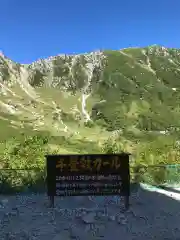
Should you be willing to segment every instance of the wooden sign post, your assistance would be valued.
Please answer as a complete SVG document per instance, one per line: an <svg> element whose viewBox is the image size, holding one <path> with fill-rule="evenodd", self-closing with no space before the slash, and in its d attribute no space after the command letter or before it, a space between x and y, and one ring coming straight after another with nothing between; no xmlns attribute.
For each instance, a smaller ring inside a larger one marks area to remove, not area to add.
<svg viewBox="0 0 180 240"><path fill-rule="evenodd" d="M125 202L125 207L127 210L129 206L130 186L129 159L129 154L125 153L119 154L94 154L72 155L46 155L47 167L47 193L50 198L51 206L54 207L54 197L57 196L100 196L117 195L124 196Z"/></svg>

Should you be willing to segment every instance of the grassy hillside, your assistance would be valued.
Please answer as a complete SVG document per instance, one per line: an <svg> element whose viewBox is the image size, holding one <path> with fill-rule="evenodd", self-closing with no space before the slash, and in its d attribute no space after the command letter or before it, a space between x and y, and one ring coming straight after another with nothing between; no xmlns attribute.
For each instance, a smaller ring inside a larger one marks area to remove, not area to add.
<svg viewBox="0 0 180 240"><path fill-rule="evenodd" d="M178 92L179 85L180 71L179 67L180 61L178 63L180 52L171 50L165 50L156 47L155 49L153 48L142 49L129 49L122 51L112 51L106 52L108 60L108 63L103 74L103 80L98 89L98 94L107 102L98 107L102 113L101 115L112 129L126 128L133 126L141 130L158 131L167 129L174 126L179 127L179 90Z"/></svg>
<svg viewBox="0 0 180 240"><path fill-rule="evenodd" d="M36 166L40 160L40 168L43 169L44 163L43 157L46 152L71 153L90 153L106 151L128 151L132 153L134 161L132 165L142 164L147 165L161 162L168 163L177 163L179 159L179 148L178 144L180 124L180 95L179 91L180 83L180 49L167 49L160 46L150 46L145 48L132 48L115 51L110 50L70 56L64 55L42 59L29 65L15 63L4 56L0 56L0 142L1 166L11 167ZM150 172L148 176L148 181L155 181L154 173ZM40 149L37 153L31 152Z"/></svg>

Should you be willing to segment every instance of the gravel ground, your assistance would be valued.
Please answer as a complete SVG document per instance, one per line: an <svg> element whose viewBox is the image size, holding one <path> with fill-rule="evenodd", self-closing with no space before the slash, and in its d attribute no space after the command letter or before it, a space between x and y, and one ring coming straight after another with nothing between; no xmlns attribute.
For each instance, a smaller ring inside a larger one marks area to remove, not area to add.
<svg viewBox="0 0 180 240"><path fill-rule="evenodd" d="M62 240L70 239L95 240L102 239L111 240L109 239L117 240L121 239L126 240L148 240L152 239L165 240L180 240L180 193L173 193L162 190L158 192L156 190L150 191L140 188L138 192L132 194L130 201L131 205L129 210L125 212L119 198L111 197L106 198L102 197L91 198L83 197L55 198L55 209L48 208L48 198L44 195L12 196L0 196L0 239L29 240Z"/></svg>

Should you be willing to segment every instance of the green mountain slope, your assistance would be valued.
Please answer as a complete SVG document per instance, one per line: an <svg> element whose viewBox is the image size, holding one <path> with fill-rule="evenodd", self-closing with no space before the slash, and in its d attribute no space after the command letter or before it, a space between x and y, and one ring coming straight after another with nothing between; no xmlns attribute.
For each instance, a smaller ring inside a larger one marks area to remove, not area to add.
<svg viewBox="0 0 180 240"><path fill-rule="evenodd" d="M1 158L0 167L20 168L39 166L42 170L44 167L44 154L52 152L65 153L88 153L114 151L131 151L135 160L131 165L150 165L160 163L175 163L179 162L180 98L180 49L168 49L157 45L144 48L130 48L117 51L100 51L78 55L60 55L46 59L41 59L28 65L13 62L4 55L0 55L0 152ZM145 179L151 182L162 182L164 178L164 172L154 170L146 174ZM173 177L179 177L174 172ZM23 182L24 177L20 177Z"/></svg>
<svg viewBox="0 0 180 240"><path fill-rule="evenodd" d="M118 51L102 51L78 55L60 55L46 59L42 59L29 65L24 65L15 63L4 56L0 56L0 87L1 91L0 98L0 110L1 132L3 132L4 139L14 134L22 128L29 131L48 131L52 134L61 135L75 135L81 138L87 136L95 142L97 134L101 138L107 138L114 130L121 132L123 136L130 134L130 136L137 135L137 137L145 133L165 131L177 132L180 125L180 111L179 104L180 96L179 92L180 80L180 50L174 49L167 49L156 45L144 48L131 48Z"/></svg>
<svg viewBox="0 0 180 240"><path fill-rule="evenodd" d="M148 47L150 48L138 49L128 49L121 51L112 51L106 52L108 63L104 71L104 77L99 89L99 94L107 101L102 108L103 116L110 121L112 128L120 128L125 125L125 127L132 125L141 130L165 130L170 127L173 126L179 127L179 81L180 73L179 69L180 59L179 57L180 51L169 49L171 50L158 47Z"/></svg>

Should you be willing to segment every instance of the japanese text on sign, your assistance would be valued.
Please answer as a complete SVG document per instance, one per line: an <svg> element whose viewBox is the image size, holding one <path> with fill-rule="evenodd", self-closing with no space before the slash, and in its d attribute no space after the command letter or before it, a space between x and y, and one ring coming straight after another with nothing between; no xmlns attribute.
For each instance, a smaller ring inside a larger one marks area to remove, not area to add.
<svg viewBox="0 0 180 240"><path fill-rule="evenodd" d="M85 157L81 157L79 160L78 156L73 156L71 157L70 157L69 161L68 161L62 157L63 158L59 159L56 165L56 168L63 172L64 169L67 169L71 171L69 172L77 172L80 170L85 170L91 172L94 168L98 173L102 168L107 167L113 170L113 169L117 170L120 168L121 164L120 163L120 158L119 160L118 156L114 156L110 162L109 158L108 160L100 158L100 157L93 160L92 162L90 158L86 159Z"/></svg>

